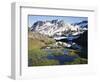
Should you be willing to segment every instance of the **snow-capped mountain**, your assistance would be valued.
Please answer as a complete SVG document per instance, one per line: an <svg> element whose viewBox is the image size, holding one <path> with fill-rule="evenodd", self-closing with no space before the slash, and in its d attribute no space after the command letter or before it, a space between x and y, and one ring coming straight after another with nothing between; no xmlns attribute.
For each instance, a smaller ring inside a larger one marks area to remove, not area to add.
<svg viewBox="0 0 100 82"><path fill-rule="evenodd" d="M81 27L79 28L88 28L88 22L89 21L86 20L73 24L74 26L77 25Z"/></svg>
<svg viewBox="0 0 100 82"><path fill-rule="evenodd" d="M61 32L67 31L66 32L69 30L69 26L67 24L66 26L63 20L59 21L57 20L53 20L51 21L39 21L35 22L31 28L32 28L32 31L35 31L40 33L43 34L50 36L52 36L56 34L59 34L60 36Z"/></svg>
<svg viewBox="0 0 100 82"><path fill-rule="evenodd" d="M35 22L33 25L32 24L31 31L35 32L34 31L39 33L52 37L56 37L54 36L58 37L62 37L60 36L65 37L69 35L69 34L74 35L78 35L84 32L84 30L87 30L82 28L86 28L87 26L87 22L85 21L83 21L79 23L71 24L67 24L62 20L52 20L50 21L39 21Z"/></svg>

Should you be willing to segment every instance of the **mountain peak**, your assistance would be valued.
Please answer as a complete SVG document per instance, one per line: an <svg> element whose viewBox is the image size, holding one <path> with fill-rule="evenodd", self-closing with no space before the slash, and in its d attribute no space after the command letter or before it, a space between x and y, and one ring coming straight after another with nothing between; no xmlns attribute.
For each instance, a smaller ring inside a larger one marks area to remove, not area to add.
<svg viewBox="0 0 100 82"><path fill-rule="evenodd" d="M85 29L86 27L85 26L87 25L87 21L83 21L79 23L75 23L74 25L72 24L67 24L63 21L65 20L60 20L56 19L54 20L48 21L50 20L42 21L38 21L33 24L31 28L31 31L33 31L46 35L51 37L52 35L52 37L55 36L63 36L61 35L67 36L69 34L76 35L84 32L84 29L80 28L84 26Z"/></svg>

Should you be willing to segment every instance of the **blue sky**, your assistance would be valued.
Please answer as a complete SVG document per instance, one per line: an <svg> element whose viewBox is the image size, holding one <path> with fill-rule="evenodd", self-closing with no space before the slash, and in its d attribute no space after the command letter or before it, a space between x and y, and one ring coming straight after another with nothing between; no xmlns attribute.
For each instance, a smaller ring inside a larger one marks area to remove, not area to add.
<svg viewBox="0 0 100 82"><path fill-rule="evenodd" d="M30 27L37 21L44 21L49 20L49 21L57 19L60 20L64 20L65 23L71 23L69 24L80 22L84 20L88 20L88 17L82 17L68 16L41 16L43 15L40 16L36 15L38 16L34 15L29 15L28 18L28 26Z"/></svg>

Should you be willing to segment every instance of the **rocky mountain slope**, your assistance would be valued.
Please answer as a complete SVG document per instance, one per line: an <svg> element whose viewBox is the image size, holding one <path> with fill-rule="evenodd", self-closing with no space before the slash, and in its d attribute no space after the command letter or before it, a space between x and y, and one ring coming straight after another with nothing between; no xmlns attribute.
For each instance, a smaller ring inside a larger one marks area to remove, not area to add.
<svg viewBox="0 0 100 82"><path fill-rule="evenodd" d="M69 34L73 35L77 35L82 34L86 29L87 31L87 22L85 21L80 22L80 23L71 24L67 24L63 21L65 20L53 20L49 21L38 21L33 24L31 28L30 28L32 32L37 32L41 34L46 35L50 37L64 37L65 35L65 37L69 35Z"/></svg>

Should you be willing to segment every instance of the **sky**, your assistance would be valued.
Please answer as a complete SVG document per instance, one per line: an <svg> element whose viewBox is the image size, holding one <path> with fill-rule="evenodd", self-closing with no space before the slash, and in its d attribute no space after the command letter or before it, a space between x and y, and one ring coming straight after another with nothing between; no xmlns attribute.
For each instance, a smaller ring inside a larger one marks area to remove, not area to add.
<svg viewBox="0 0 100 82"><path fill-rule="evenodd" d="M40 21L44 21L49 20L49 21L57 19L60 20L64 20L65 23L71 23L69 24L75 23L82 22L80 21L87 20L88 22L88 17L82 17L68 16L46 16L40 15L42 16L38 15L29 15L28 18L28 27L31 27L35 22Z"/></svg>

